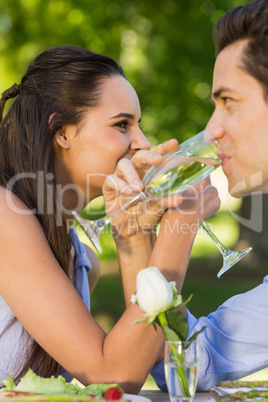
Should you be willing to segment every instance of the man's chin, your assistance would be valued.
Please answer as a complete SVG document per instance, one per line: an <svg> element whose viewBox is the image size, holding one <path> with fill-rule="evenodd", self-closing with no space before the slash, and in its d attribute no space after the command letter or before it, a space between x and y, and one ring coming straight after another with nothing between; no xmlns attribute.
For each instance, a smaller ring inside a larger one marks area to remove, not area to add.
<svg viewBox="0 0 268 402"><path fill-rule="evenodd" d="M249 192L245 192L247 191L241 192L233 192L232 188L231 191L229 188L229 193L232 197L237 198L242 198L246 196L252 194Z"/></svg>
<svg viewBox="0 0 268 402"><path fill-rule="evenodd" d="M228 185L228 191L231 196L235 198L242 198L246 196L248 196L254 193L261 192L265 192L262 187L261 185L257 186L252 185L252 183L249 185L247 181L244 179L234 184L232 184L229 180Z"/></svg>

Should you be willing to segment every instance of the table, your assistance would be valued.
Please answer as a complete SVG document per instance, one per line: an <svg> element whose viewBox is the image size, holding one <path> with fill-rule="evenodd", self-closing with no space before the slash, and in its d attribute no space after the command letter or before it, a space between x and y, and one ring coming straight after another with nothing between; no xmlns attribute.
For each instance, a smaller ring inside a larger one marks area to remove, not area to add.
<svg viewBox="0 0 268 402"><path fill-rule="evenodd" d="M168 393L163 392L158 390L142 390L138 395L146 397L150 399L154 402L170 402ZM209 392L197 392L194 398L194 402L215 402L215 400Z"/></svg>

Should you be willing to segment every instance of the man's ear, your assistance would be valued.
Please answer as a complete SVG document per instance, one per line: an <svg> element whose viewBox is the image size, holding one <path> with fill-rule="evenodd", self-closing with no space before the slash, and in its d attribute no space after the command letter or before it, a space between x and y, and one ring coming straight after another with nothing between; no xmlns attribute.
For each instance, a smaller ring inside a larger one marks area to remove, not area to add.
<svg viewBox="0 0 268 402"><path fill-rule="evenodd" d="M56 142L61 148L68 149L70 148L70 142L68 138L68 136L66 132L66 128L67 127L63 126L56 132L54 139Z"/></svg>

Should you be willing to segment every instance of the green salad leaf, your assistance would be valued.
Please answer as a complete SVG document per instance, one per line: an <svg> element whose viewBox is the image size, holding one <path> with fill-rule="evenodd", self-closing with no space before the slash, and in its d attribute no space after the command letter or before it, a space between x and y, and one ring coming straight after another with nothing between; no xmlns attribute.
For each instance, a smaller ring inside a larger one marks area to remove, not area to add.
<svg viewBox="0 0 268 402"><path fill-rule="evenodd" d="M3 390L13 390L15 389L15 385L14 381L12 377L12 374L8 380L4 380L3 383L5 384L5 388L4 386Z"/></svg>
<svg viewBox="0 0 268 402"><path fill-rule="evenodd" d="M89 394L102 397L108 388L117 387L123 392L122 388L117 384L92 384L88 386L83 388L76 384L70 383L66 383L65 378L60 375L57 378L53 376L49 378L44 378L39 376L34 373L32 369L29 369L24 377L23 376L17 386L14 382L12 376L7 380L3 381L5 385L0 391L0 396L2 391L11 391L30 392L51 395L69 394L76 395L89 395Z"/></svg>
<svg viewBox="0 0 268 402"><path fill-rule="evenodd" d="M82 395L91 394L97 396L104 396L104 395L106 391L107 390L112 387L116 387L120 389L122 391L122 395L124 393L123 389L117 384L107 384L101 383L99 384L92 384L82 389ZM79 395L81 395L80 393Z"/></svg>
<svg viewBox="0 0 268 402"><path fill-rule="evenodd" d="M60 394L65 393L65 377L59 376L56 378L53 376L49 378L43 378L37 375L30 369L29 369L25 376L21 378L20 382L18 384L14 389L15 391L26 392L32 392L48 394Z"/></svg>

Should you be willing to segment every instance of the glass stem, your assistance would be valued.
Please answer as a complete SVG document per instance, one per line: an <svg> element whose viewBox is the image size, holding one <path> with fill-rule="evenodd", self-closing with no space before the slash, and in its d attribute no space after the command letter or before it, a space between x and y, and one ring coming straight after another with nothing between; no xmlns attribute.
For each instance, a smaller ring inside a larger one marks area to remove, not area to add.
<svg viewBox="0 0 268 402"><path fill-rule="evenodd" d="M143 192L141 192L137 194L130 197L119 207L109 214L108 214L104 217L100 219L99 220L99 221L103 220L103 224L106 225L110 223L113 219L118 217L119 216L132 206L139 204L140 202L145 200L147 197L145 193Z"/></svg>
<svg viewBox="0 0 268 402"><path fill-rule="evenodd" d="M226 247L225 247L210 228L208 224L204 221L201 226L201 227L205 233L209 236L214 243L222 254L224 255L230 250Z"/></svg>

